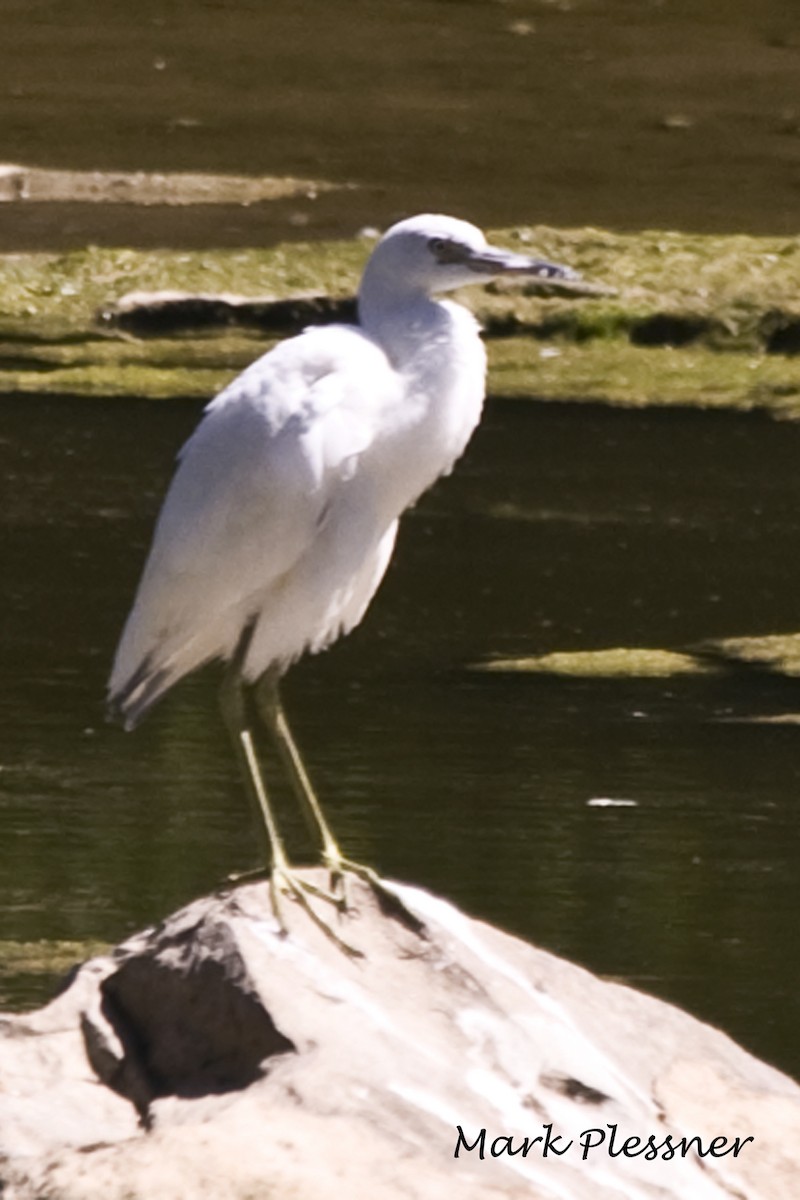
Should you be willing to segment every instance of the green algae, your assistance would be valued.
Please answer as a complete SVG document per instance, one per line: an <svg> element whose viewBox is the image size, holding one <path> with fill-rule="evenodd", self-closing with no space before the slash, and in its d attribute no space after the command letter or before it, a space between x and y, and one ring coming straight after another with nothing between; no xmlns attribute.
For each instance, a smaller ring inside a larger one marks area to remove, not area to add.
<svg viewBox="0 0 800 1200"><path fill-rule="evenodd" d="M44 331L52 329L90 330L96 326L96 315L128 292L173 290L194 293L232 292L257 296L285 296L297 292L325 292L336 295L352 294L371 243L361 241L282 245L271 249L180 251L161 250L147 251L93 247L61 254L38 253L0 256L0 337L9 329L18 332L21 325Z"/></svg>
<svg viewBox="0 0 800 1200"><path fill-rule="evenodd" d="M800 678L800 633L785 633L708 640L700 645L678 650L654 648L622 647L595 650L559 651L543 655L496 659L474 664L472 669L492 673L532 674L567 678L624 679L668 678L680 676L698 676L756 669L787 678Z"/></svg>
<svg viewBox="0 0 800 1200"><path fill-rule="evenodd" d="M714 674L718 667L690 653L658 649L621 647L591 651L555 652L546 655L508 659L498 659L477 665L476 669L490 672L535 674L576 678L668 678L680 675L699 675Z"/></svg>
<svg viewBox="0 0 800 1200"><path fill-rule="evenodd" d="M40 1004L42 984L52 987L73 967L92 958L109 952L111 947L106 943L95 941L56 940L16 941L0 939L0 1006L20 1009L20 996L36 997Z"/></svg>
<svg viewBox="0 0 800 1200"><path fill-rule="evenodd" d="M721 661L729 664L751 666L767 670L773 673L793 678L800 677L800 633L768 635L720 639L708 642L704 648L708 653L718 656Z"/></svg>
<svg viewBox="0 0 800 1200"><path fill-rule="evenodd" d="M0 342L0 393L100 396L143 396L155 399L209 397L222 388L237 371L241 370L267 349L270 343L247 337L227 335L211 338L177 339L140 340L131 338L87 337L70 340L22 341L17 338Z"/></svg>
<svg viewBox="0 0 800 1200"><path fill-rule="evenodd" d="M492 344L490 351L492 393L509 397L535 397L555 401L591 401L635 408L673 406L731 409L742 411L764 409L782 418L800 417L800 358L737 352L723 353L696 347L685 349L662 347L643 349L619 339L580 344L561 342L547 347L530 336Z"/></svg>

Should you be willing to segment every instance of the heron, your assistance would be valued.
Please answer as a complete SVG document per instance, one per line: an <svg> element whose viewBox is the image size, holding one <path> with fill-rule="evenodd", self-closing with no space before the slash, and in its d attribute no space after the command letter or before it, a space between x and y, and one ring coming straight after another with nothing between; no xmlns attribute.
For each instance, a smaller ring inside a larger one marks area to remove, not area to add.
<svg viewBox="0 0 800 1200"><path fill-rule="evenodd" d="M276 345L244 370L206 408L198 427L179 453L178 465L159 515L145 567L117 649L108 686L109 714L131 730L163 695L184 676L214 659L225 662L220 708L262 830L274 912L282 932L286 931L278 895L291 895L338 941L307 899L317 891L346 911L345 875L351 871L377 884L377 874L342 854L311 783L281 703L280 679L301 654L320 652L359 624L390 562L400 516L440 476L450 472L479 422L485 393L486 355L476 320L466 308L438 294L501 276L524 276L538 280L580 279L570 268L489 245L478 227L454 217L426 214L397 222L378 240L364 267L358 292L357 323L313 327ZM330 887L323 890L299 876L289 860L258 759L254 731L259 722L268 735L288 781L319 840Z"/></svg>

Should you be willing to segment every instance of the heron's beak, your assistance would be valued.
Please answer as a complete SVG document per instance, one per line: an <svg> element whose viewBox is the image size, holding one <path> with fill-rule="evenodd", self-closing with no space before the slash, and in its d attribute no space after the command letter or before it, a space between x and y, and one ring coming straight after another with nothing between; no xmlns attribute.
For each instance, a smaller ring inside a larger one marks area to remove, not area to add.
<svg viewBox="0 0 800 1200"><path fill-rule="evenodd" d="M525 275L541 279L578 281L581 277L578 272L567 266L532 258L487 245L483 250L471 254L463 264L475 273L489 276L510 275Z"/></svg>

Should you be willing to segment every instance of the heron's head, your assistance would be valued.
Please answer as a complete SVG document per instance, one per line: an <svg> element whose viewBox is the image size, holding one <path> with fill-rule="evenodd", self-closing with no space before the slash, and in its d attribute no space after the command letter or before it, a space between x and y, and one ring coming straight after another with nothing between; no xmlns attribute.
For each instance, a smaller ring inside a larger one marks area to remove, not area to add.
<svg viewBox="0 0 800 1200"><path fill-rule="evenodd" d="M543 279L578 279L579 275L570 268L489 245L481 231L470 223L448 216L425 214L401 221L390 228L376 245L365 270L364 283L380 285L381 290L429 295L506 275L517 275Z"/></svg>

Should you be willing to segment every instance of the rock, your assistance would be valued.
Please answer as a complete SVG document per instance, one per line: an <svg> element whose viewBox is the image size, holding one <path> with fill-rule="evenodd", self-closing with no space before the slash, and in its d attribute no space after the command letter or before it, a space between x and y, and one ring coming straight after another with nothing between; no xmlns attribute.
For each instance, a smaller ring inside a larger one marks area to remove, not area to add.
<svg viewBox="0 0 800 1200"><path fill-rule="evenodd" d="M5 1017L0 1025L0 1192L5 1200L243 1200L247 1197L313 1200L446 1200L495 1200L512 1197L571 1200L780 1200L795 1196L800 1157L800 1088L717 1031L664 1003L593 975L476 920L421 890L393 886L405 906L393 915L365 883L351 881L351 912L325 916L355 953L344 953L295 902L283 900L286 936L275 921L266 884L252 884L198 901L77 970L56 1000L38 1013ZM322 872L303 874L323 884Z"/></svg>

